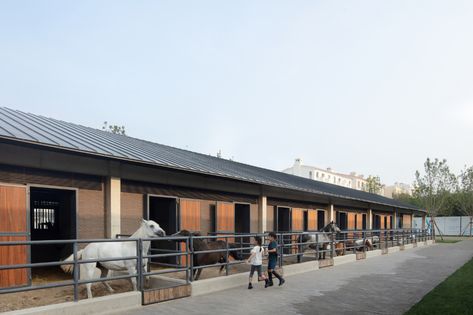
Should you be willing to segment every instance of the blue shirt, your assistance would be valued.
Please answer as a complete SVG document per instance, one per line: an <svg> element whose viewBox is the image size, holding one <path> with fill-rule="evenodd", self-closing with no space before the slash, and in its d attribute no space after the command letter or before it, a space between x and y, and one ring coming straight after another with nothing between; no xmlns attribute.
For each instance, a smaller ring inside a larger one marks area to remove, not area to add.
<svg viewBox="0 0 473 315"><path fill-rule="evenodd" d="M268 255L268 259L271 261L276 261L277 259L277 252L270 252ZM276 241L271 241L268 246L268 250L276 249L277 248L277 244Z"/></svg>

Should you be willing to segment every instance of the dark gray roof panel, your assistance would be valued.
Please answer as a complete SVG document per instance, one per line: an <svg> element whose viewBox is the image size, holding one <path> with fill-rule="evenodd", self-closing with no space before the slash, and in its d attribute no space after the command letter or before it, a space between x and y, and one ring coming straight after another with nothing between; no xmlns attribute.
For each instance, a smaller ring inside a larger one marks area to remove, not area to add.
<svg viewBox="0 0 473 315"><path fill-rule="evenodd" d="M402 208L418 210L416 207L402 203L398 201L381 196L287 174L189 151L117 134L58 120L7 108L0 106L0 137L21 141L25 141L93 154L109 157L129 160L212 175L219 176L271 186L309 192L317 194L327 195Z"/></svg>

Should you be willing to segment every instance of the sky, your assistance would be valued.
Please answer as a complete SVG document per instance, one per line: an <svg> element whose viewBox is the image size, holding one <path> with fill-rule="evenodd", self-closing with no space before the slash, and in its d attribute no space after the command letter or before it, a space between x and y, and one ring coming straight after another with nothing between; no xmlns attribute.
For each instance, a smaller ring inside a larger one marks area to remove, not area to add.
<svg viewBox="0 0 473 315"><path fill-rule="evenodd" d="M224 158L277 170L291 166L296 158L302 158L304 164L330 168L342 172L354 171L366 175L379 175L384 183L402 182L413 183L415 170L422 168L426 157L446 158L455 173L473 162L473 1L400 0L392 1L275 1L177 1L43 1L1 0L0 5L0 105L101 129L104 121L125 126L127 135L215 156L220 149Z"/></svg>

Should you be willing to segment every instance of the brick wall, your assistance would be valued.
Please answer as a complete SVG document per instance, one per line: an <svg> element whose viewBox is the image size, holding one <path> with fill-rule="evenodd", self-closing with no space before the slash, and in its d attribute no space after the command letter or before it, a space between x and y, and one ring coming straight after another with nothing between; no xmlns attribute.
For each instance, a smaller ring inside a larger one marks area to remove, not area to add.
<svg viewBox="0 0 473 315"><path fill-rule="evenodd" d="M143 217L144 201L144 195L137 193L129 193L121 192L121 234L132 234L136 231L139 226L140 221Z"/></svg>
<svg viewBox="0 0 473 315"><path fill-rule="evenodd" d="M77 211L78 219L78 238L82 239L99 238L105 238L105 198L103 190L95 190L79 189L78 194L78 207Z"/></svg>

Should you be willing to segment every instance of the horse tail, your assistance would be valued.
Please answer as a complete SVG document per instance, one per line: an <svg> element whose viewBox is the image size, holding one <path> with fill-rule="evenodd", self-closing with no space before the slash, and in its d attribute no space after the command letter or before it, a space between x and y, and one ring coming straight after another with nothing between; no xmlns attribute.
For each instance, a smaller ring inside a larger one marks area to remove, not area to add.
<svg viewBox="0 0 473 315"><path fill-rule="evenodd" d="M63 264L65 265L60 265L61 269L66 273L68 273L72 274L74 266L72 265L74 264ZM74 254L71 254L71 255L62 261L66 262L72 262L74 259ZM82 257L83 250L79 250L77 253L77 259L81 259Z"/></svg>

